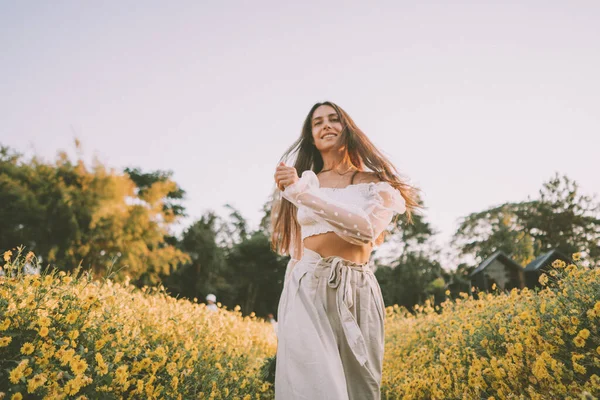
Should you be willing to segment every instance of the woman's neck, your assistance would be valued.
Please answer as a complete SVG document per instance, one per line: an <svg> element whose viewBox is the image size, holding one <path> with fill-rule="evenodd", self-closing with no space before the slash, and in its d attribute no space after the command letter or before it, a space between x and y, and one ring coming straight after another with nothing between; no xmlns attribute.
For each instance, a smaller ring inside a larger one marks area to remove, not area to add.
<svg viewBox="0 0 600 400"><path fill-rule="evenodd" d="M344 172L350 169L354 168L354 167L350 160L347 156L345 157L339 154L328 153L322 154L323 162L323 167L322 171L329 170L334 170L340 172Z"/></svg>

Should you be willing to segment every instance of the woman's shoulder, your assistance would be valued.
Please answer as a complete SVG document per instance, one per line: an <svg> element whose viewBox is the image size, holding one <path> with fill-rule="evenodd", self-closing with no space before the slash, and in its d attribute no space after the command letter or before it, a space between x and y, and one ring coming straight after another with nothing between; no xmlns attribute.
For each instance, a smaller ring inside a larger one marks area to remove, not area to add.
<svg viewBox="0 0 600 400"><path fill-rule="evenodd" d="M353 184L366 183L376 183L381 182L381 180L375 172L365 171L357 171L356 175L354 177Z"/></svg>

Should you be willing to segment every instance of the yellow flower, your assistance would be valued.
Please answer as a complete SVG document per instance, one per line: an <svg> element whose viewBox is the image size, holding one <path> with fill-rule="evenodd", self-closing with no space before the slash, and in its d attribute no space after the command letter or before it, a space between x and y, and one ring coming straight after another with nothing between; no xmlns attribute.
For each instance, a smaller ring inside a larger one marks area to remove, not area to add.
<svg viewBox="0 0 600 400"><path fill-rule="evenodd" d="M5 250L4 257L4 261L8 263L10 260L12 255L12 251L8 250L6 252Z"/></svg>
<svg viewBox="0 0 600 400"><path fill-rule="evenodd" d="M585 339L580 336L576 336L573 340L573 341L577 347L581 347L585 346Z"/></svg>
<svg viewBox="0 0 600 400"><path fill-rule="evenodd" d="M16 393L11 396L11 400L22 400L23 398L22 394L19 392Z"/></svg>
<svg viewBox="0 0 600 400"><path fill-rule="evenodd" d="M46 275L43 282L44 286L50 286L53 282L53 276L51 275Z"/></svg>
<svg viewBox="0 0 600 400"><path fill-rule="evenodd" d="M17 384L23 376L23 372L21 368L17 367L10 372L9 377L10 382L14 384Z"/></svg>
<svg viewBox="0 0 600 400"><path fill-rule="evenodd" d="M108 372L108 365L104 363L98 363L96 370L100 376L106 375Z"/></svg>
<svg viewBox="0 0 600 400"><path fill-rule="evenodd" d="M590 331L587 329L582 329L579 333L578 335L585 339L587 339L590 335Z"/></svg>
<svg viewBox="0 0 600 400"><path fill-rule="evenodd" d="M56 357L60 358L62 365L65 365L73 360L75 351L72 349L64 350L62 349L57 352Z"/></svg>
<svg viewBox="0 0 600 400"><path fill-rule="evenodd" d="M541 285L544 286L548 283L548 276L544 273L542 273L539 278L538 280Z"/></svg>
<svg viewBox="0 0 600 400"><path fill-rule="evenodd" d="M574 253L572 257L574 261L579 261L581 258L581 253L577 252L579 253Z"/></svg>
<svg viewBox="0 0 600 400"><path fill-rule="evenodd" d="M128 375L129 375L127 370L128 366L127 365L123 365L123 366L118 367L116 371L115 372L115 376L117 383L123 384L127 381Z"/></svg>
<svg viewBox="0 0 600 400"><path fill-rule="evenodd" d="M75 379L71 379L66 383L64 387L64 391L66 394L75 395L80 390L80 386L79 382Z"/></svg>
<svg viewBox="0 0 600 400"><path fill-rule="evenodd" d="M552 266L555 268L564 268L566 264L564 261L560 260L556 259L558 260L553 261Z"/></svg>
<svg viewBox="0 0 600 400"><path fill-rule="evenodd" d="M43 385L47 380L45 374L37 374L32 378L28 381L28 385L27 387L28 393L32 393L38 388Z"/></svg>
<svg viewBox="0 0 600 400"><path fill-rule="evenodd" d="M17 384L21 378L28 375L29 374L27 370L31 370L28 367L29 360L28 359L24 359L19 363L17 367L16 367L11 371L9 375L9 379L13 384Z"/></svg>
<svg viewBox="0 0 600 400"><path fill-rule="evenodd" d="M6 318L0 325L0 331L4 331L8 329L10 327L11 321L9 318Z"/></svg>
<svg viewBox="0 0 600 400"><path fill-rule="evenodd" d="M73 372L76 376L81 374L84 373L88 366L85 360L80 359L75 357L71 360L70 365Z"/></svg>
<svg viewBox="0 0 600 400"><path fill-rule="evenodd" d="M29 263L34 257L35 256L33 252L31 251L27 253L25 260L26 263Z"/></svg>
<svg viewBox="0 0 600 400"><path fill-rule="evenodd" d="M48 335L49 331L48 327L44 326L42 326L39 330L39 335L42 337L46 337Z"/></svg>
<svg viewBox="0 0 600 400"><path fill-rule="evenodd" d="M72 312L68 314L65 319L67 323L72 324L76 321L78 316L77 313L73 312Z"/></svg>
<svg viewBox="0 0 600 400"><path fill-rule="evenodd" d="M516 343L514 347L515 351L515 352L517 355L521 355L524 349L522 344L520 343Z"/></svg>
<svg viewBox="0 0 600 400"><path fill-rule="evenodd" d="M169 374L169 375L173 376L177 374L177 365L175 362L171 362L167 364L166 369Z"/></svg>
<svg viewBox="0 0 600 400"><path fill-rule="evenodd" d="M35 349L35 346L31 343L27 342L22 345L20 352L25 355L29 355L32 354Z"/></svg>
<svg viewBox="0 0 600 400"><path fill-rule="evenodd" d="M12 340L12 337L0 337L0 347L5 347L9 345Z"/></svg>
<svg viewBox="0 0 600 400"><path fill-rule="evenodd" d="M574 371L579 373L581 374L585 374L587 370L586 369L585 367L579 364L575 363L574 362L573 367Z"/></svg>

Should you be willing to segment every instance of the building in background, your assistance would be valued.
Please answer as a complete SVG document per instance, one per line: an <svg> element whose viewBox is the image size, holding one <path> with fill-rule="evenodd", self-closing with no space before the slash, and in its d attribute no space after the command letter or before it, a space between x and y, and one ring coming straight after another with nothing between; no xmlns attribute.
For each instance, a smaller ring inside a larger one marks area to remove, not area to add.
<svg viewBox="0 0 600 400"><path fill-rule="evenodd" d="M557 249L552 250L542 254L528 264L525 269L526 286L532 289L536 287L542 287L538 280L539 280L539 276L543 273L547 273L552 264L555 260L562 260L567 264L571 263L571 259Z"/></svg>
<svg viewBox="0 0 600 400"><path fill-rule="evenodd" d="M501 251L496 251L479 265L470 275L472 286L484 291L491 291L494 282L499 290L505 290L509 291L515 288L521 289L525 287L525 277L524 268Z"/></svg>

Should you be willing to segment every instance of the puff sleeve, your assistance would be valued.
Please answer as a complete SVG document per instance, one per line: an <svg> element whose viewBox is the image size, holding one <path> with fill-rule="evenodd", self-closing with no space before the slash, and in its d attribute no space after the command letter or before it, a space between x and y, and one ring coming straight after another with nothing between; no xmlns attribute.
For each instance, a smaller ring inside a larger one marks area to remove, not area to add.
<svg viewBox="0 0 600 400"><path fill-rule="evenodd" d="M353 244L362 245L372 242L386 229L395 213L404 213L406 209L405 202L399 191L386 182L368 183L368 195L366 205L360 206L331 199L320 187L319 181L313 171L307 170L302 173L302 177L295 183L287 186L281 195L299 208L306 207L313 213L315 218L329 225L336 234L345 240Z"/></svg>

